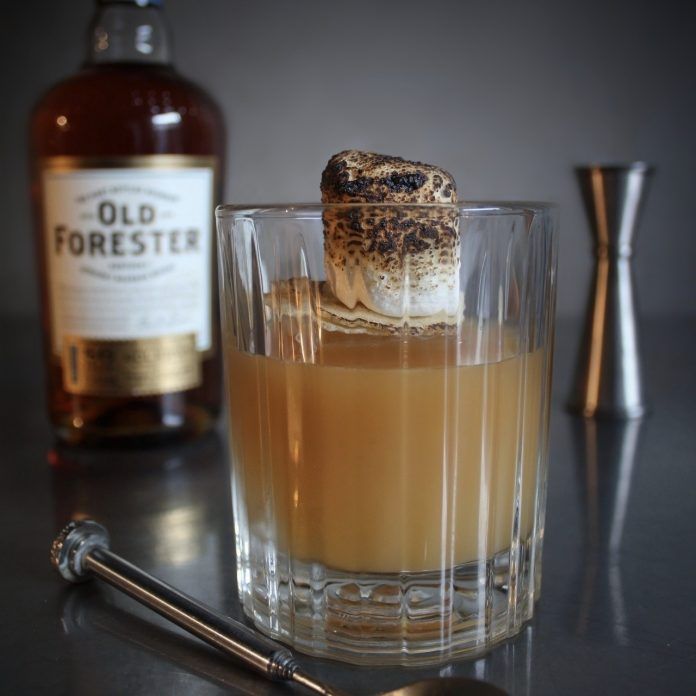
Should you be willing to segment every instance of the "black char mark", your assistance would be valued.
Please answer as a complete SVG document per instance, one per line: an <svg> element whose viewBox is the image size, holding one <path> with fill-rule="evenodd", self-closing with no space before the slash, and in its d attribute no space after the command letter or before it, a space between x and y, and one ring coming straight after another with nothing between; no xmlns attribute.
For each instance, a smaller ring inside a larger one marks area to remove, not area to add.
<svg viewBox="0 0 696 696"><path fill-rule="evenodd" d="M396 192L412 192L422 187L427 182L427 178L422 172L415 172L400 174L394 172L380 181L391 191Z"/></svg>
<svg viewBox="0 0 696 696"><path fill-rule="evenodd" d="M346 197L356 202L373 203L388 202L393 194L414 194L428 183L428 173L432 167L416 161L408 161L398 157L390 157L368 153L361 153L366 161L368 172L363 168L353 169L346 158L350 151L344 151L332 157L322 173L321 185L322 201L333 201ZM408 165L407 171L392 169L388 175L377 177L368 175L371 170L390 166ZM439 190L443 184L442 178L438 173L434 179L434 191ZM452 185L448 183L444 193L447 198L451 197ZM432 191L429 196L422 199L421 203L434 200Z"/></svg>

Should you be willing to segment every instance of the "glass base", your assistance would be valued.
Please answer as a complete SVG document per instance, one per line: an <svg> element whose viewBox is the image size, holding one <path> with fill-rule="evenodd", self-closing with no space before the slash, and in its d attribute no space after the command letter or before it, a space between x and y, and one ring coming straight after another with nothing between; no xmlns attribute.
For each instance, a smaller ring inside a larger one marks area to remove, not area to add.
<svg viewBox="0 0 696 696"><path fill-rule="evenodd" d="M516 568L511 568L509 549L484 562L472 562L439 572L375 574L334 571L316 563L309 564L272 555L276 572L270 572L267 564L255 573L248 568L239 567L240 588L245 612L260 631L307 654L363 665L421 665L441 663L458 657L477 656L519 632L532 615L537 582L532 570L532 542L521 545Z"/></svg>

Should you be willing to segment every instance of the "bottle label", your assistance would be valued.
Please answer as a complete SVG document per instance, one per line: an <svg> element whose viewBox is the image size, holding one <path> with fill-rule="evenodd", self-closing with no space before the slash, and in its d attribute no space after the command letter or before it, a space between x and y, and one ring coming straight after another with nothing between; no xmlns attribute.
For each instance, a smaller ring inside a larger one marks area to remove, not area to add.
<svg viewBox="0 0 696 696"><path fill-rule="evenodd" d="M179 155L154 155L103 160L66 157L49 158L43 162L43 199L52 348L56 358L62 362L64 387L69 393L114 396L158 394L194 388L201 383L201 356L212 349L211 278L215 158Z"/></svg>

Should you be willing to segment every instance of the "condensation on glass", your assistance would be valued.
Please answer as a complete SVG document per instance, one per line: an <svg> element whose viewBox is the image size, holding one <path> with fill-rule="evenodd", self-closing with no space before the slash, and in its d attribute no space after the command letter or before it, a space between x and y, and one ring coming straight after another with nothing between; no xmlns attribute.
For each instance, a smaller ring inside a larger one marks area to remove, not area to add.
<svg viewBox="0 0 696 696"><path fill-rule="evenodd" d="M217 210L223 340L228 387L238 586L245 613L259 629L307 653L362 664L425 664L482 652L518 632L531 617L540 588L545 499L556 258L555 210L546 204L495 204L453 206L368 204L310 206L222 207ZM433 257L433 272L458 298L432 316L418 316L411 308L422 305L423 266L410 258L417 247L387 234L378 248L365 229L398 230L413 225L424 231L435 216L450 216L459 253ZM341 268L342 296L351 297L351 284L368 283L374 292L391 292L390 316L336 300L332 287ZM333 242L324 229L339 222L363 236L345 247L345 262L325 263ZM397 246L385 273L363 266L391 240ZM452 263L449 276L436 264Z"/></svg>

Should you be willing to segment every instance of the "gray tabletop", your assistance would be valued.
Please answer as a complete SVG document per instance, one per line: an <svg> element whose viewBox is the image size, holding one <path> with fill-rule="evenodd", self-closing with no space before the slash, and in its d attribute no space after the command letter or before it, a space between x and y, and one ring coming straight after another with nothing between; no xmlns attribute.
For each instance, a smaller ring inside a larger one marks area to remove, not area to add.
<svg viewBox="0 0 696 696"><path fill-rule="evenodd" d="M283 694L294 690L265 683L111 589L96 583L67 587L49 567L47 550L55 532L71 517L93 516L110 527L113 550L172 584L231 615L240 616L235 590L232 522L224 439L216 433L188 445L148 451L75 452L56 448L44 416L38 328L32 321L3 319L0 347L0 515L4 556L10 562L1 578L0 685L6 694ZM622 424L585 422L562 411L579 334L576 323L560 322L558 331L549 492L542 593L534 619L517 638L478 660L462 661L427 670L361 669L302 657L306 669L355 695L394 687L421 676L458 675L481 677L515 694L696 694L696 411L696 320L664 320L644 323L645 373L654 412L646 419Z"/></svg>

